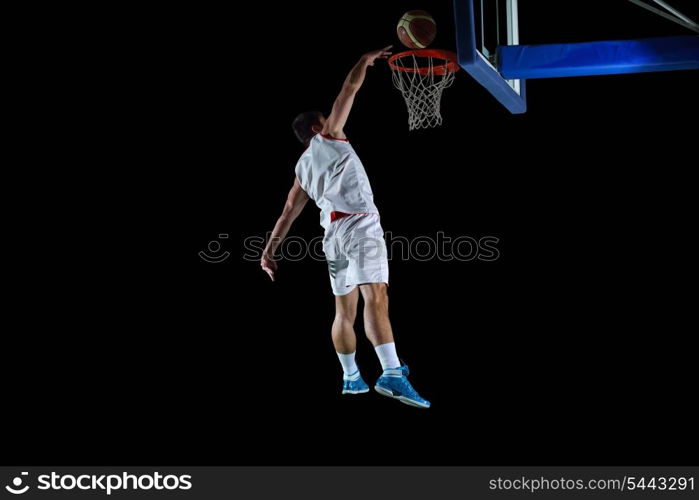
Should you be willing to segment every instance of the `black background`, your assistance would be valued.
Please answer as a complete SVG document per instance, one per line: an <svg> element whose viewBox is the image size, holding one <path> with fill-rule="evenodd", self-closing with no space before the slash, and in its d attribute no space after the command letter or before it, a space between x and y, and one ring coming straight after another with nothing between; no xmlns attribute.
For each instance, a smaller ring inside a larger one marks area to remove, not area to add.
<svg viewBox="0 0 699 500"><path fill-rule="evenodd" d="M408 133L406 111L383 60L369 70L345 131L368 171L385 230L408 237L437 234L499 237L497 262L392 261L391 266L391 315L400 356L411 365L413 384L434 406L424 412L378 396L341 397L341 373L329 336L334 307L324 262L281 262L278 281L271 284L255 262L243 261L243 239L270 231L293 180L293 167L302 150L289 126L296 113L312 108L328 112L345 76L362 53L397 42L394 27L402 12L418 7L431 11L439 26L435 47L454 50L452 2L302 2L274 5L261 2L224 8L210 3L127 11L122 60L131 71L117 78L130 97L129 116L113 122L117 141L95 155L96 171L82 197L50 246L72 255L71 265L47 256L52 273L26 284L35 309L25 317L26 331L16 339L21 358L7 360L8 424L4 458L14 463L249 464L671 464L688 460L697 435L690 435L696 363L690 301L696 147L697 79L696 71L529 81L527 114L513 117L462 71L443 97L441 128ZM687 31L621 0L600 2L520 2L521 43L566 42L683 34ZM369 383L379 374L378 362L358 323L358 361ZM197 254L222 232L231 235L222 245L232 256L218 265L204 263ZM291 232L308 239L320 235L317 209L309 204ZM673 4L696 18L690 0Z"/></svg>

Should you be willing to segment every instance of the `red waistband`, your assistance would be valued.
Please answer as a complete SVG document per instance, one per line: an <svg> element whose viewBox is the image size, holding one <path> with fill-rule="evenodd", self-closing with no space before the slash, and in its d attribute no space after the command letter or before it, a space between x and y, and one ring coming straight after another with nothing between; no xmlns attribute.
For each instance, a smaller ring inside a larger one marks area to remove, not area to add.
<svg viewBox="0 0 699 500"><path fill-rule="evenodd" d="M330 214L330 221L333 222L342 218L353 215L365 215L376 214L372 212L360 213L347 213L339 211L332 211Z"/></svg>

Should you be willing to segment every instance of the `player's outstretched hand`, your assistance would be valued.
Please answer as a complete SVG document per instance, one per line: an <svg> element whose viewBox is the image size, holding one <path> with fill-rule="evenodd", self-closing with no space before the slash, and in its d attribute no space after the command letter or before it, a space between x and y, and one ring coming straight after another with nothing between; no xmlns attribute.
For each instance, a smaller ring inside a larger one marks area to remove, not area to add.
<svg viewBox="0 0 699 500"><path fill-rule="evenodd" d="M378 58L385 59L393 53L389 51L392 47L392 45L388 46L378 50L372 51L364 55L367 65L372 66L374 65L374 61Z"/></svg>
<svg viewBox="0 0 699 500"><path fill-rule="evenodd" d="M278 267L276 262L266 254L262 256L261 263L261 267L269 276L272 281L275 281L275 273Z"/></svg>

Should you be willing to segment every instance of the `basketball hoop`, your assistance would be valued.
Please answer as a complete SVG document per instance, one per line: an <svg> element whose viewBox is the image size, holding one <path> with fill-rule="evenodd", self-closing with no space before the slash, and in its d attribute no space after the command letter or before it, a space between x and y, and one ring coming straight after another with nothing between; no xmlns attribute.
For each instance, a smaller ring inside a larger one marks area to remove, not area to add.
<svg viewBox="0 0 699 500"><path fill-rule="evenodd" d="M449 51L433 49L422 49L402 52L391 56L388 61L392 73L394 86L401 92L408 109L409 130L439 126L442 122L440 111L440 103L443 90L452 84L456 73L459 69L455 53Z"/></svg>

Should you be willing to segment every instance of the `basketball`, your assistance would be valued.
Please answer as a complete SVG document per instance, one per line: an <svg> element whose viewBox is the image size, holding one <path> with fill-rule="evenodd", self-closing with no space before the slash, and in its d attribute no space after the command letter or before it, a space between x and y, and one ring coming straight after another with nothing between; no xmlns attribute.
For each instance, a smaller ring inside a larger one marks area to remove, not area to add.
<svg viewBox="0 0 699 500"><path fill-rule="evenodd" d="M430 14L421 10L413 10L405 13L399 21L397 28L398 37L401 43L405 46L412 49L423 49L429 46L433 41L436 35L436 25L434 20Z"/></svg>

